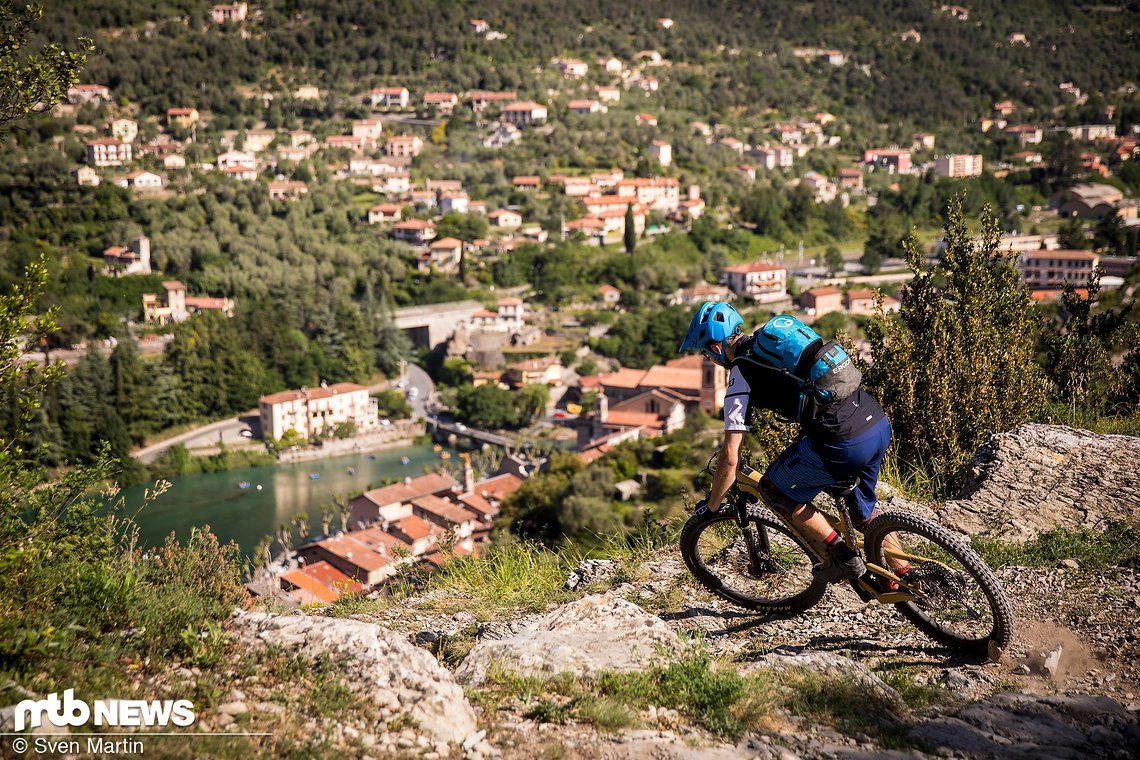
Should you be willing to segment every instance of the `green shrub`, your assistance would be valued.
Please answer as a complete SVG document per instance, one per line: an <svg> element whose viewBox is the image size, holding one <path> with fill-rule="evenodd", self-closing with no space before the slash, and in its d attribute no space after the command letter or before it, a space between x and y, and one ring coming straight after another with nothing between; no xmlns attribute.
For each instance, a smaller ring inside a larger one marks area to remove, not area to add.
<svg viewBox="0 0 1140 760"><path fill-rule="evenodd" d="M983 213L981 242L976 243L963 218L960 197L950 203L945 226L945 247L936 266L927 267L914 234L905 241L903 249L914 278L907 288L898 318L880 316L867 325L873 362L865 371L866 385L885 406L894 430L897 457L905 467L921 467L944 476L951 487L978 446L995 432L1008 430L1031 419L1044 402L1046 382L1033 354L1039 326L1034 308L1010 257L999 249L1001 229L988 209Z"/></svg>

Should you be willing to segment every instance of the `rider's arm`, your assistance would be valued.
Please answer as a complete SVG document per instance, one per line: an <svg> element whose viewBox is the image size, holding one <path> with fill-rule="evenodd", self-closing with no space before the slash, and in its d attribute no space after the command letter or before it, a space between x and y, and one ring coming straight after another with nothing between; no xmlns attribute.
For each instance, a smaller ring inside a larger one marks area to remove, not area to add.
<svg viewBox="0 0 1140 760"><path fill-rule="evenodd" d="M725 439L719 456L709 496L708 503L711 509L718 509L723 501L729 489L734 483L739 462L741 446L744 434L740 431L726 431Z"/></svg>

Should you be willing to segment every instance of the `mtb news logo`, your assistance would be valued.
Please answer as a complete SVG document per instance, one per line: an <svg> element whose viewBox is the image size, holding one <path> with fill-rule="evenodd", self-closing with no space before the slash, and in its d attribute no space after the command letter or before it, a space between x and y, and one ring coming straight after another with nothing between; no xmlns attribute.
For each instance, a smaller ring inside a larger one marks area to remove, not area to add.
<svg viewBox="0 0 1140 760"><path fill-rule="evenodd" d="M85 726L91 720L97 726L144 727L164 727L168 726L187 727L193 724L196 718L192 702L188 700L98 700L90 704L74 698L74 688L63 691L63 698L57 692L41 700L24 700L17 704L15 715L15 731L19 732L29 728L39 728L45 719L56 728Z"/></svg>

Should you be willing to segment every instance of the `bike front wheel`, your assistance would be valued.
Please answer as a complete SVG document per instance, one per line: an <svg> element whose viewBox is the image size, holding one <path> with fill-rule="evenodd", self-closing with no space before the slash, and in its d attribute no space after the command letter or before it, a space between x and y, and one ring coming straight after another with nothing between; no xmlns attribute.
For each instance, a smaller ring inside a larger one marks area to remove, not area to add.
<svg viewBox="0 0 1140 760"><path fill-rule="evenodd" d="M935 641L966 654L982 657L989 655L991 647L1005 648L1012 638L1014 623L1012 608L997 577L980 556L959 536L943 526L906 512L888 512L871 521L865 531L865 553L871 562L888 568L890 558L905 559L912 569L902 578L918 601L897 603L895 607L906 619ZM893 536L899 543L892 546L888 536Z"/></svg>
<svg viewBox="0 0 1140 760"><path fill-rule="evenodd" d="M732 603L747 609L782 614L793 614L807 609L823 598L827 583L818 581L812 575L813 558L808 547L771 511L757 505L749 505L747 528L761 548L757 556L758 563L753 563L744 534L731 507L726 505L720 511L693 515L681 532L681 552L686 565L697 580L712 592Z"/></svg>

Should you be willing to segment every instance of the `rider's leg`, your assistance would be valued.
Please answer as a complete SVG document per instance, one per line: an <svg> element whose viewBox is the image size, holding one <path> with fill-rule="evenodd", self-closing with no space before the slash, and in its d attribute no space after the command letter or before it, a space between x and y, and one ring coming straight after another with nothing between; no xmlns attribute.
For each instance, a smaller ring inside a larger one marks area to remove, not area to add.
<svg viewBox="0 0 1140 760"><path fill-rule="evenodd" d="M867 452L866 463L857 470L856 474L859 478L859 483L849 502L851 516L855 528L862 532L866 524L880 514L877 502L876 487L881 465L891 438L891 430L888 422L884 419L871 431L878 432L860 448L865 448ZM897 574L909 569L909 563L897 555L903 553L903 548L896 535L892 533L884 537L883 544L888 553L886 560L891 570Z"/></svg>
<svg viewBox="0 0 1140 760"><path fill-rule="evenodd" d="M859 557L832 528L824 516L810 504L799 504L778 489L766 473L760 481L760 492L766 504L795 526L820 557L826 558L813 567L813 573L818 577L831 582L856 578L864 574L867 568Z"/></svg>
<svg viewBox="0 0 1140 760"><path fill-rule="evenodd" d="M826 550L825 542L832 531L831 526L821 513L810 504L801 503L785 495L766 473L760 480L759 490L764 501L770 508L782 517L790 521L822 556Z"/></svg>

